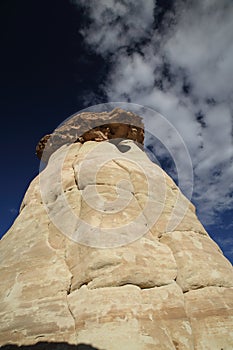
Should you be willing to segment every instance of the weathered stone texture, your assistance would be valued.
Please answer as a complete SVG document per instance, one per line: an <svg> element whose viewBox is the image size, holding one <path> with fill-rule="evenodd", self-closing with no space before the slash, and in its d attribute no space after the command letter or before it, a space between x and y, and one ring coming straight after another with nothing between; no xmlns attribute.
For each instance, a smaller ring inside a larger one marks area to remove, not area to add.
<svg viewBox="0 0 233 350"><path fill-rule="evenodd" d="M86 343L103 350L147 350L151 349L182 350L231 350L233 345L233 268L219 248L211 239L195 215L195 208L180 192L174 182L137 147L133 141L127 140L118 145L107 141L100 143L90 141L83 144L64 145L52 155L42 175L33 180L24 198L19 216L9 231L0 241L0 346L7 343L20 344L34 344L40 341L66 342L72 344ZM85 221L97 227L98 231L86 232ZM124 226L130 221L137 221L137 226ZM127 241L127 236L132 239L127 245L119 244ZM106 232L106 247L102 246ZM76 243L77 238L87 245ZM59 229L66 230L64 235ZM61 171L57 170L61 162ZM177 206L174 214L175 202Z"/></svg>
<svg viewBox="0 0 233 350"><path fill-rule="evenodd" d="M36 153L39 159L41 159L45 162L47 162L52 153L53 153L64 144L71 144L75 142L83 143L89 141L94 141L99 142L114 139L131 139L143 145L144 139L144 126L141 117L129 111L123 110L120 108L113 109L115 110L96 113L90 112L83 112L72 116L53 131L55 132L46 135L38 142L36 149Z"/></svg>

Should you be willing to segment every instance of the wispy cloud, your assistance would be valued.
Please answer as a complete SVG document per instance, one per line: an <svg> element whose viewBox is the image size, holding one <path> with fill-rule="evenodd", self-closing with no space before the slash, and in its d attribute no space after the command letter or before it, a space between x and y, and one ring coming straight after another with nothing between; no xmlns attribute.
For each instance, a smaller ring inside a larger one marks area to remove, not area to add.
<svg viewBox="0 0 233 350"><path fill-rule="evenodd" d="M232 39L233 27L233 2L229 0L200 0L187 2L180 0L175 1L165 12L161 1L140 1L108 0L90 1L78 0L76 5L83 6L86 10L90 20L89 26L82 29L82 33L88 45L94 50L108 60L110 69L107 81L103 82L102 88L110 101L127 101L141 104L153 108L164 115L176 128L184 140L191 156L195 175L193 199L197 204L202 221L207 225L216 221L217 214L233 206L233 143L232 139L233 131L233 84L232 80L233 64L233 43Z"/></svg>
<svg viewBox="0 0 233 350"><path fill-rule="evenodd" d="M83 28L81 32L85 38L86 42L97 52L103 55L109 54L110 52L114 52L122 47L127 47L131 43L136 43L141 40L144 40L146 36L149 36L153 25L153 16L154 0L147 0L146 7L143 0L134 1L134 0L123 1L111 0L101 0L97 2L94 0L79 0L75 1L79 6L83 6L92 21L90 26Z"/></svg>

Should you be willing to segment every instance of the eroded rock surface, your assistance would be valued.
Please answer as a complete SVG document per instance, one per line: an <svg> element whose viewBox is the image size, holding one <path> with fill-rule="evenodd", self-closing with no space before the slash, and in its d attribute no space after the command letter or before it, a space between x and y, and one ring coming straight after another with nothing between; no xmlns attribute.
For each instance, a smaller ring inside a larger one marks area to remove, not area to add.
<svg viewBox="0 0 233 350"><path fill-rule="evenodd" d="M103 350L147 350L151 349L184 350L231 350L233 346L233 267L209 236L195 215L195 208L181 193L173 181L156 165L152 163L133 141L126 140L118 144L108 141L100 143L94 141L64 145L53 153L44 172L32 181L21 205L21 212L12 227L0 242L0 346L9 343L21 345L35 344L40 341L47 342L65 342L71 344L86 343Z"/></svg>
<svg viewBox="0 0 233 350"><path fill-rule="evenodd" d="M131 139L143 145L144 139L144 126L142 122L142 118L129 111L126 111L119 108L116 108L110 112L102 112L98 113L84 112L76 114L63 123L51 134L45 135L39 142L36 148L36 153L39 159L41 159L45 162L47 162L52 153L65 144L71 144L75 142L83 143L89 141L96 141L98 142L113 139Z"/></svg>

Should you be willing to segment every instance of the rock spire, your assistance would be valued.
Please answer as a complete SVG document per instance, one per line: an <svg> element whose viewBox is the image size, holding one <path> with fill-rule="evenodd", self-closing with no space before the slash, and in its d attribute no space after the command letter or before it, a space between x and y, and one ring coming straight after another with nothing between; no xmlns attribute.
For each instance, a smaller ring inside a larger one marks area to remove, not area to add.
<svg viewBox="0 0 233 350"><path fill-rule="evenodd" d="M45 349L73 349L74 345L85 344L100 350L147 350L151 349L172 350L232 350L233 343L233 270L231 265L197 219L194 207L165 172L151 161L131 137L126 137L126 131L122 140L112 140L108 133L104 143L88 137L85 142L65 142L48 152L46 168L31 183L24 197L19 214L13 225L0 242L0 346L13 350L22 345L37 349L42 341ZM136 141L143 142L143 127L136 126ZM127 124L127 136L133 129ZM80 137L85 134L80 130Z"/></svg>

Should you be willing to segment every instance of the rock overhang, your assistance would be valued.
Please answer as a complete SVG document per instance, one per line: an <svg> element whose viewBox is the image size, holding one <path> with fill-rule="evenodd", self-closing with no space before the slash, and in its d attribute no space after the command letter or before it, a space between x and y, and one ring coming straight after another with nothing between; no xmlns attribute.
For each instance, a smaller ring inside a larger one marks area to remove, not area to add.
<svg viewBox="0 0 233 350"><path fill-rule="evenodd" d="M114 139L129 139L134 141L141 145L144 143L144 125L141 117L131 112L118 108L116 108L109 112L98 112L100 113L88 112L78 113L69 118L64 122L51 134L45 135L39 142L36 147L36 153L39 159L46 163L47 163L52 153L65 144L71 144L77 142L84 143L88 141L95 141L99 142Z"/></svg>

